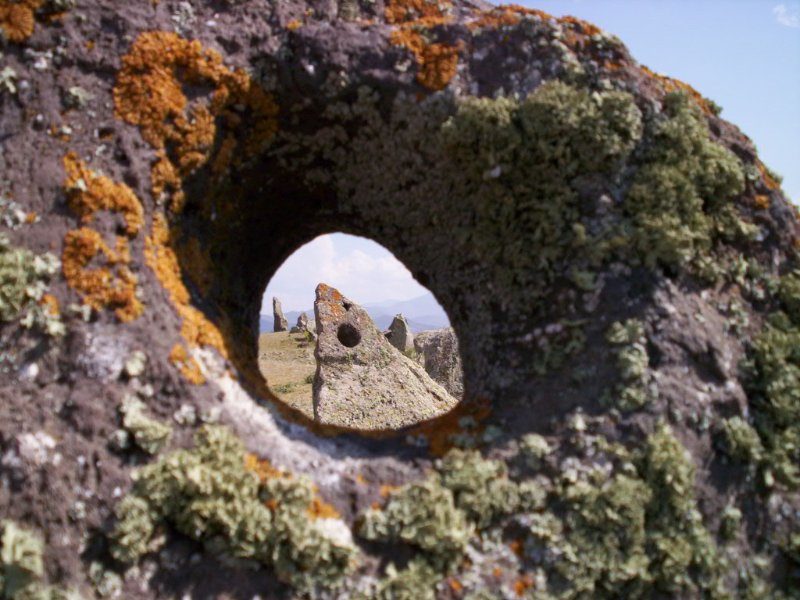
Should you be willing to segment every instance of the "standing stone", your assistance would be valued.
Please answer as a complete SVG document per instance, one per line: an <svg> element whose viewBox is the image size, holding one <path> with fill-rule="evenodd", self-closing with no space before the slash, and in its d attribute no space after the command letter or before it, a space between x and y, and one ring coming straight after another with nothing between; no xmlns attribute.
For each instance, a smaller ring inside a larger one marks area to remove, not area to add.
<svg viewBox="0 0 800 600"><path fill-rule="evenodd" d="M273 297L273 305L274 327L274 332L283 332L288 330L288 323L283 313L280 301L277 297Z"/></svg>
<svg viewBox="0 0 800 600"><path fill-rule="evenodd" d="M460 399L463 394L463 373L457 337L452 327L420 332L414 339L414 345L418 355L417 359L424 367L429 376L441 385L453 396Z"/></svg>
<svg viewBox="0 0 800 600"><path fill-rule="evenodd" d="M385 335L390 343L401 352L406 353L414 349L414 336L406 319L402 314L398 314L394 318L388 330Z"/></svg>
<svg viewBox="0 0 800 600"><path fill-rule="evenodd" d="M444 388L430 378L422 367L405 356L389 343L365 310L328 285L320 283L316 290L315 313L318 338L316 349L317 369L313 386L314 418L320 423L350 427L362 430L395 429L420 422L447 412L458 403Z"/></svg>
<svg viewBox="0 0 800 600"><path fill-rule="evenodd" d="M296 326L299 330L303 331L308 330L308 318L305 312L301 312L297 319Z"/></svg>

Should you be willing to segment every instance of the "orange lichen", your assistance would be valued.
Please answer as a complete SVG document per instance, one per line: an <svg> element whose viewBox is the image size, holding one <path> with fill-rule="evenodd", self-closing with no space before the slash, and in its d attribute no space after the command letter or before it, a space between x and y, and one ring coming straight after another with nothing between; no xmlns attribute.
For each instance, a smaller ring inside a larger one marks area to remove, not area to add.
<svg viewBox="0 0 800 600"><path fill-rule="evenodd" d="M766 187L770 190L774 191L779 189L780 185L778 181L772 176L766 166L762 161L757 159L756 162L756 166L760 173L763 181Z"/></svg>
<svg viewBox="0 0 800 600"><path fill-rule="evenodd" d="M287 473L274 467L268 459L263 459L252 453L245 454L245 469L252 472L258 477L260 482L263 483L269 479L281 477L292 477Z"/></svg>
<svg viewBox="0 0 800 600"><path fill-rule="evenodd" d="M485 400L476 401L462 401L456 407L446 414L416 426L409 433L423 436L428 442L430 453L435 456L443 456L449 450L454 447L457 436L464 433L479 434L483 428L482 423L491 413L491 403ZM474 426L468 431L465 424L470 421Z"/></svg>
<svg viewBox="0 0 800 600"><path fill-rule="evenodd" d="M391 494L393 492L400 488L399 486L386 484L382 484L379 489L379 493L382 498L388 498Z"/></svg>
<svg viewBox="0 0 800 600"><path fill-rule="evenodd" d="M13 43L21 43L28 39L33 33L35 25L35 12L42 4L44 0L20 0L16 2L9 0L0 0L0 25L6 38Z"/></svg>
<svg viewBox="0 0 800 600"><path fill-rule="evenodd" d="M115 249L111 249L104 241L98 232L87 227L67 232L65 237L62 255L62 271L69 286L81 294L84 303L96 310L113 307L118 318L124 322L130 322L142 314L143 306L136 295L137 278L127 266L130 260L129 246L125 238L117 237ZM90 268L89 264L99 256L105 257L105 266Z"/></svg>
<svg viewBox="0 0 800 600"><path fill-rule="evenodd" d="M511 4L495 7L485 11L480 12L478 18L470 22L468 26L470 30L475 30L485 28L495 29L505 26L513 26L518 24L524 15L534 15L544 19L552 19L553 17L546 12L536 9L529 8L518 5Z"/></svg>
<svg viewBox="0 0 800 600"><path fill-rule="evenodd" d="M268 459L259 458L256 454L249 453L244 456L244 465L245 469L255 474L263 485L267 480L277 478L292 479L292 474L274 467ZM308 516L312 519L339 518L341 517L340 513L330 504L321 499L318 495L318 489L314 487L314 496L306 510ZM265 504L270 510L275 511L278 507L276 499L270 499Z"/></svg>
<svg viewBox="0 0 800 600"><path fill-rule="evenodd" d="M67 201L70 208L80 217L83 224L87 224L91 222L95 213L102 210L116 211L122 214L126 223L126 234L131 237L137 235L144 223L144 211L138 198L128 186L115 182L107 177L96 174L85 165L74 152L70 152L65 157L63 161L66 174L66 179L64 185L67 192Z"/></svg>
<svg viewBox="0 0 800 600"><path fill-rule="evenodd" d="M585 35L591 36L602 33L602 30L596 26L590 23L572 16L567 15L558 19L559 23L564 24L568 24L576 27Z"/></svg>
<svg viewBox="0 0 800 600"><path fill-rule="evenodd" d="M760 194L755 197L754 203L758 209L768 209L771 203L770 196L766 194Z"/></svg>
<svg viewBox="0 0 800 600"><path fill-rule="evenodd" d="M714 111L709 103L700 93L687 83L655 72L641 64L641 69L647 74L660 83L665 93L675 92L679 91L684 92L690 96L706 115L714 115Z"/></svg>
<svg viewBox="0 0 800 600"><path fill-rule="evenodd" d="M162 286L166 290L171 302L182 320L181 335L190 348L209 347L216 349L225 359L229 358L224 337L218 328L199 310L191 305L191 296L183 281L180 265L176 254L172 246L172 236L163 214L158 213L154 215L151 235L145 238L145 262L155 274ZM201 382L188 362L176 360L172 362L188 367L180 370L191 383L205 383L205 377Z"/></svg>
<svg viewBox="0 0 800 600"><path fill-rule="evenodd" d="M318 497L314 497L310 505L307 510L308 515L313 519L337 518L341 517L340 513L330 504L322 500Z"/></svg>
<svg viewBox="0 0 800 600"><path fill-rule="evenodd" d="M302 27L303 25L302 21L298 19L292 19L287 23L286 28L290 31L295 31Z"/></svg>
<svg viewBox="0 0 800 600"><path fill-rule="evenodd" d="M186 348L183 344L178 343L174 345L169 355L169 359L172 364L176 366L187 381L195 385L203 385L206 381L199 364L194 357L190 356Z"/></svg>
<svg viewBox="0 0 800 600"><path fill-rule="evenodd" d="M514 588L515 594L519 597L523 597L529 589L533 588L535 584L535 581L531 575L526 574L521 577L514 582Z"/></svg>
<svg viewBox="0 0 800 600"><path fill-rule="evenodd" d="M48 293L43 295L39 301L39 305L43 307L46 311L46 312L52 316L60 316L60 306L57 298L51 294Z"/></svg>
<svg viewBox="0 0 800 600"><path fill-rule="evenodd" d="M448 585L452 592L459 594L463 591L464 587L459 580L453 577L449 577L447 581Z"/></svg>
<svg viewBox="0 0 800 600"><path fill-rule="evenodd" d="M392 44L404 47L412 53L418 66L417 80L423 86L434 91L444 89L456 74L459 46L428 42L422 31L448 23L452 20L445 11L453 6L450 1L406 0L392 0L386 5L385 14L387 22L398 27L391 34L390 39Z"/></svg>
<svg viewBox="0 0 800 600"><path fill-rule="evenodd" d="M219 121L231 130L242 123L241 111L252 112L246 134L238 136L229 133L223 137L224 158L214 160L214 173L221 174L234 155L241 160L258 150L276 134L278 108L272 96L268 94L242 69L232 70L224 65L221 55L214 50L204 49L198 41L188 41L173 32L144 32L137 38L128 54L124 56L113 93L116 115L130 124L138 126L144 139L159 152L151 173L151 184L154 197L159 198L165 193L173 194L172 210L179 212L183 205L182 179L207 163L213 156ZM187 86L207 86L213 89L208 97L190 101L183 90ZM232 147L238 144L241 137L241 153L235 153Z"/></svg>
<svg viewBox="0 0 800 600"><path fill-rule="evenodd" d="M457 70L459 48L456 46L436 43L425 46L422 51L417 78L420 83L427 88L434 90L440 90L445 88L455 75Z"/></svg>

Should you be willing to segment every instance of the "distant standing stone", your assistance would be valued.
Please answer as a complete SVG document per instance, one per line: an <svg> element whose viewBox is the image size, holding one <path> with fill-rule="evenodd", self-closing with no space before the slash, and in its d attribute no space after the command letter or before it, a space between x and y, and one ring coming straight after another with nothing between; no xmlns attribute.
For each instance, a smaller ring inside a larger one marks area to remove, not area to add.
<svg viewBox="0 0 800 600"><path fill-rule="evenodd" d="M274 326L274 332L283 332L288 330L288 323L283 313L280 301L277 297L273 297L273 304Z"/></svg>
<svg viewBox="0 0 800 600"><path fill-rule="evenodd" d="M414 336L406 319L402 314L398 314L394 318L388 330L385 335L390 343L401 352L406 353L414 349Z"/></svg>
<svg viewBox="0 0 800 600"><path fill-rule="evenodd" d="M452 327L421 332L416 337L414 343L417 354L417 361L421 363L430 377L441 385L453 396L460 399L463 394L463 373L457 337Z"/></svg>

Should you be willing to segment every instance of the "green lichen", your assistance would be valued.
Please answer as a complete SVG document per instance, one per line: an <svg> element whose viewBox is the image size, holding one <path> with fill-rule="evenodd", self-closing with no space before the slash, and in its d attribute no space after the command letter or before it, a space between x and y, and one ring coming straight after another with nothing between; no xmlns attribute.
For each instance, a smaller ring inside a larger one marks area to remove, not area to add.
<svg viewBox="0 0 800 600"><path fill-rule="evenodd" d="M81 600L81 595L74 591L44 584L40 581L44 573L44 562L43 558L44 544L39 536L9 520L0 521L0 597L6 600Z"/></svg>
<svg viewBox="0 0 800 600"><path fill-rule="evenodd" d="M157 454L170 440L172 433L172 427L147 415L147 408L141 400L132 396L127 396L120 405L120 412L122 416L122 425L125 430L132 435L137 446L149 454Z"/></svg>
<svg viewBox="0 0 800 600"><path fill-rule="evenodd" d="M537 483L530 481L518 483L509 479L505 462L483 458L479 451L453 449L435 465L437 470L421 481L406 485L393 492L385 507L369 509L359 520L358 534L369 540L385 542L402 542L416 547L421 553L407 568L399 571L393 566L382 581L384 597L411 597L415 592L423 595L415 597L431 597L433 585L459 564L464 555L468 543L475 533L495 525L503 518L522 510L537 510L544 505L546 493Z"/></svg>
<svg viewBox="0 0 800 600"><path fill-rule="evenodd" d="M414 557L405 568L398 570L394 564L389 564L384 575L371 593L363 596L364 600L432 600L436 597L435 590L435 585L443 576L425 560L419 557Z"/></svg>
<svg viewBox="0 0 800 600"><path fill-rule="evenodd" d="M0 523L2 527L2 537L0 537L0 587L4 598L12 599L22 590L42 577L44 571L43 562L43 543L41 539L29 531L20 527L12 521L5 520Z"/></svg>
<svg viewBox="0 0 800 600"><path fill-rule="evenodd" d="M721 515L719 533L723 540L730 541L734 539L738 533L740 529L742 518L742 512L737 507L728 504Z"/></svg>
<svg viewBox="0 0 800 600"><path fill-rule="evenodd" d="M478 451L452 450L437 465L442 485L452 492L457 507L465 512L469 521L475 524L479 530L488 526L500 516L512 513L520 504L520 493L518 485L509 479L505 462L483 459Z"/></svg>
<svg viewBox="0 0 800 600"><path fill-rule="evenodd" d="M8 322L17 319L23 327L40 329L49 335L58 336L65 332L64 326L59 317L50 313L39 303L47 289L49 280L59 270L59 261L50 254L38 255L27 249L13 246L6 235L0 233L0 323Z"/></svg>
<svg viewBox="0 0 800 600"><path fill-rule="evenodd" d="M356 552L345 526L334 519L314 519L309 511L314 492L312 484L306 479L268 479L263 483L245 467L245 452L242 443L225 428L218 426L205 426L197 432L194 448L170 453L137 472L133 489L116 507L117 523L111 536L113 557L125 563L134 563L145 553L157 550L163 539L155 539L153 534L159 525L169 524L188 537L202 542L208 551L229 562L270 565L279 578L301 589L336 586L352 567Z"/></svg>
<svg viewBox="0 0 800 600"><path fill-rule="evenodd" d="M698 590L713 597L721 597L721 561L712 537L704 526L697 504L694 488L695 468L689 454L667 426L661 425L647 440L640 466L642 477L652 491L655 501L650 503L647 510L648 536L648 548L651 559L651 569L659 588L675 593Z"/></svg>
<svg viewBox="0 0 800 600"><path fill-rule="evenodd" d="M711 139L705 119L697 106L684 93L670 93L664 99L664 112L653 120L648 131L650 142L637 172L624 199L623 207L633 224L633 244L647 265L661 264L670 267L688 266L709 254L714 240L735 238L737 234L749 234L753 231L742 223L731 200L744 191L744 169L738 158L731 152Z"/></svg>
<svg viewBox="0 0 800 600"><path fill-rule="evenodd" d="M693 597L697 594L712 598L727 598L721 575L724 565L718 554L715 542L702 522L694 490L694 467L685 449L666 426L660 426L646 441L643 448L633 453L624 450L616 452L613 444L599 445L612 453L607 456L615 466L611 469L592 468L563 476L559 487L550 494L546 510L525 517L528 531L525 541L525 557L546 568L548 588L542 598L644 598L666 593L681 597Z"/></svg>
<svg viewBox="0 0 800 600"><path fill-rule="evenodd" d="M734 460L744 463L758 464L762 460L764 451L761 440L757 432L747 421L740 417L734 417L723 420L721 424L720 441L723 451Z"/></svg>
<svg viewBox="0 0 800 600"><path fill-rule="evenodd" d="M543 460L552 450L548 442L543 436L536 434L526 434L520 440L520 453L527 466L533 469L539 469Z"/></svg>
<svg viewBox="0 0 800 600"><path fill-rule="evenodd" d="M796 488L800 483L800 328L782 311L771 315L763 329L753 341L747 359L743 364L743 372L749 399L753 423L764 448L762 467L765 482L769 487L775 480L791 488Z"/></svg>
<svg viewBox="0 0 800 600"><path fill-rule="evenodd" d="M393 493L383 509L371 509L364 514L359 525L358 533L367 540L408 543L421 551L438 572L445 572L451 569L463 555L469 540L475 530L464 512L456 507L452 492L435 477L404 486Z"/></svg>
<svg viewBox="0 0 800 600"><path fill-rule="evenodd" d="M643 323L635 319L630 319L624 322L616 322L609 329L606 335L607 341L615 346L616 364L622 380L606 398L606 402L624 411L629 411L639 409L646 405L650 398L651 394L648 388L649 378L648 374L649 360L646 344L647 343Z"/></svg>

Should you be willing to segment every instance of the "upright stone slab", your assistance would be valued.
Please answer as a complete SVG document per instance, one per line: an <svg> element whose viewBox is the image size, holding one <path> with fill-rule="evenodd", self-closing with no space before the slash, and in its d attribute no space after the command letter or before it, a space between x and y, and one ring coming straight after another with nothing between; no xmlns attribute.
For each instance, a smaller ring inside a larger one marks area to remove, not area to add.
<svg viewBox="0 0 800 600"><path fill-rule="evenodd" d="M283 332L288 330L288 322L283 313L281 303L277 297L273 297L273 305L274 327L274 332Z"/></svg>
<svg viewBox="0 0 800 600"><path fill-rule="evenodd" d="M417 423L444 413L456 405L458 401L441 386L430 378L422 367L405 356L389 343L365 310L328 285L321 283L316 290L315 313L318 338L316 348L317 368L313 389L315 419L320 423L350 427L362 430L394 429Z"/></svg>
<svg viewBox="0 0 800 600"><path fill-rule="evenodd" d="M463 394L463 372L457 337L453 328L442 328L421 332L414 339L414 346L417 353L417 361L423 365L429 376L442 386L452 395L457 398L461 398Z"/></svg>
<svg viewBox="0 0 800 600"><path fill-rule="evenodd" d="M402 314L398 314L394 318L388 330L385 335L388 341L396 348L402 352L406 353L414 349L414 336L406 319Z"/></svg>

